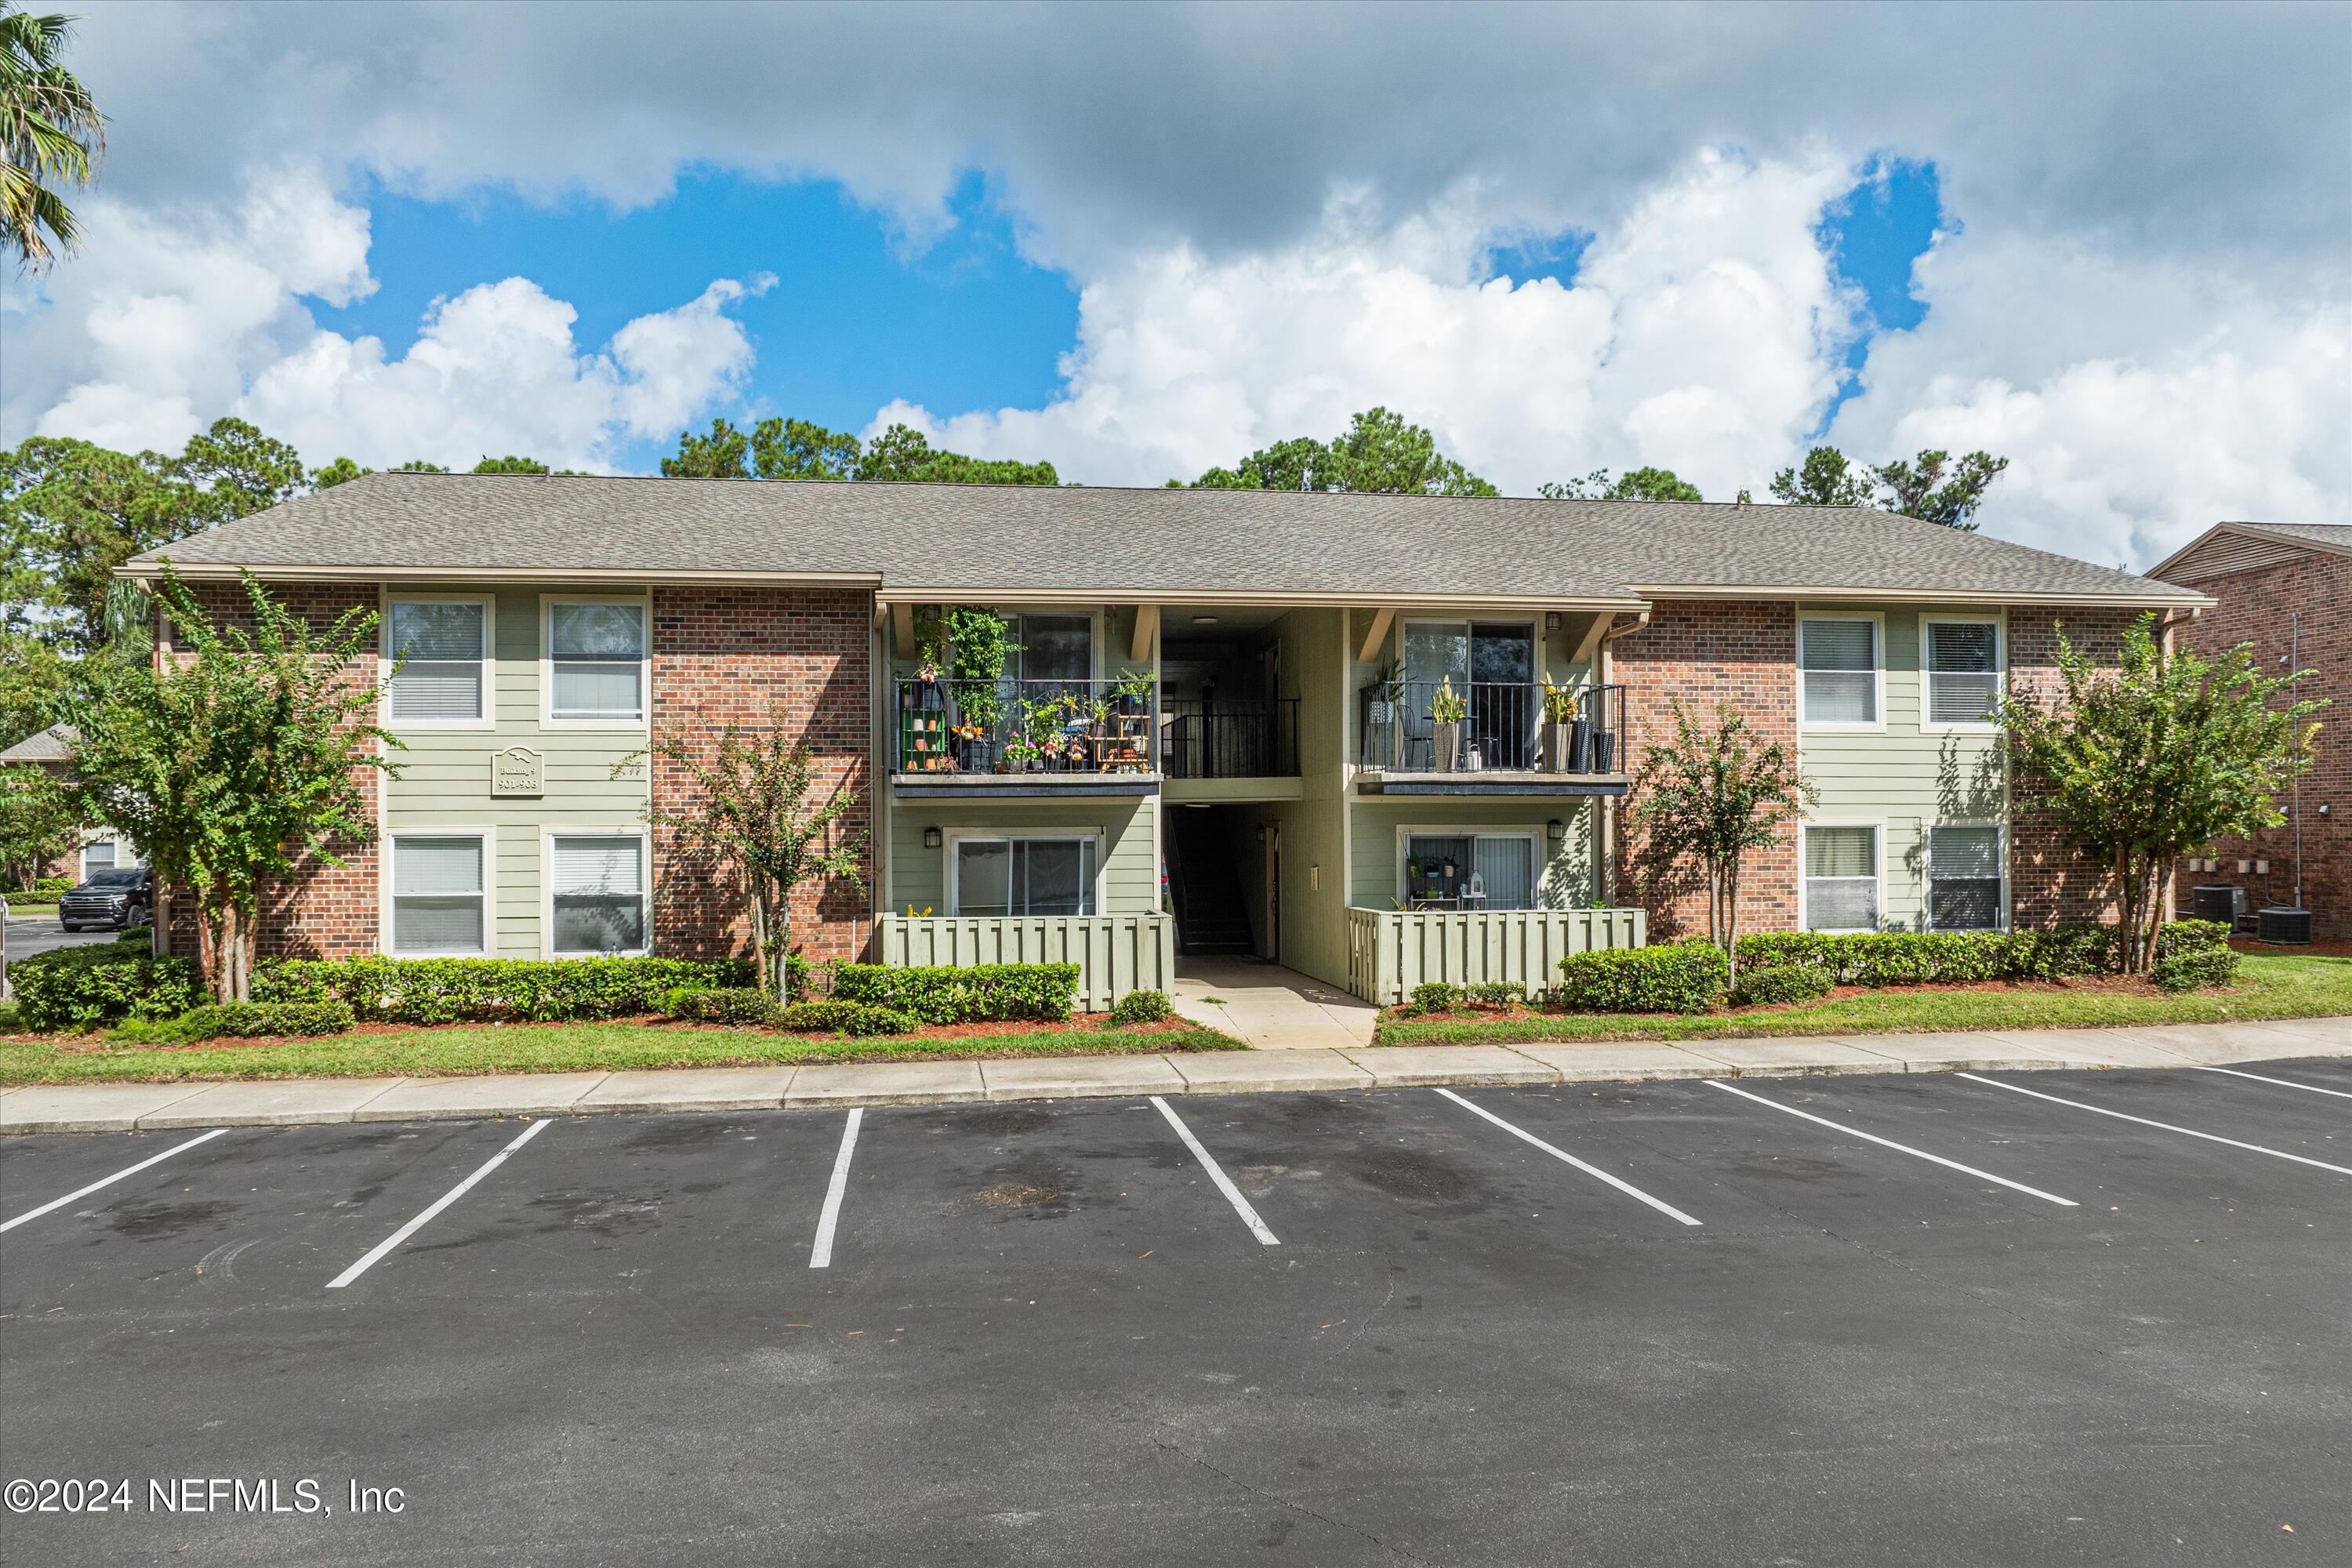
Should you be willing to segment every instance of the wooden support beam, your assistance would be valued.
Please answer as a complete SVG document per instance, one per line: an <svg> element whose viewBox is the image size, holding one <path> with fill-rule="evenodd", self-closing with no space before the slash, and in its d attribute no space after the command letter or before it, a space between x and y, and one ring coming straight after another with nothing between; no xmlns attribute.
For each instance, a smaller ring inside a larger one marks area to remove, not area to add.
<svg viewBox="0 0 2352 1568"><path fill-rule="evenodd" d="M1150 659L1160 620L1160 607L1154 603L1138 606L1131 643L1130 662L1139 665L1147 664Z"/></svg>
<svg viewBox="0 0 2352 1568"><path fill-rule="evenodd" d="M889 605L894 638L895 657L902 660L911 660L917 655L913 622L913 605L899 601Z"/></svg>
<svg viewBox="0 0 2352 1568"><path fill-rule="evenodd" d="M1612 612L1602 612L1594 616L1589 627L1570 658L1570 664L1584 665L1591 661L1601 645L1601 640L1615 617Z"/></svg>
<svg viewBox="0 0 2352 1568"><path fill-rule="evenodd" d="M1358 657L1358 663L1374 663L1386 641L1396 613L1392 607L1383 606L1374 611L1371 622Z"/></svg>

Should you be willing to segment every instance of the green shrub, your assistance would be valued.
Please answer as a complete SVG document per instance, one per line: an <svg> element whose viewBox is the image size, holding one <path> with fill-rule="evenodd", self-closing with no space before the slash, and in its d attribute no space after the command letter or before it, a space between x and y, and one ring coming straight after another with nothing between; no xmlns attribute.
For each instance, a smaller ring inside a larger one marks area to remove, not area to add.
<svg viewBox="0 0 2352 1568"><path fill-rule="evenodd" d="M1814 967L1822 970L1836 984L1877 986L2057 978L2097 973L2113 965L2116 951L2115 932L2092 924L2027 932L1764 932L1742 938L1738 945L1741 968Z"/></svg>
<svg viewBox="0 0 2352 1568"><path fill-rule="evenodd" d="M1465 999L1470 1006L1475 1009L1493 1011L1507 1010L1525 1000L1524 988L1515 982L1486 982L1469 984L1464 988Z"/></svg>
<svg viewBox="0 0 2352 1568"><path fill-rule="evenodd" d="M342 1000L363 1019L417 1025L509 1021L551 1022L605 1018L659 1011L669 992L680 987L746 987L752 982L751 965L740 960L690 960L654 957L538 960L364 958L331 961L268 960L257 964L252 988L254 1000L275 1002Z"/></svg>
<svg viewBox="0 0 2352 1568"><path fill-rule="evenodd" d="M1733 1005L1747 1006L1797 1003L1817 999L1828 994L1834 984L1826 968L1810 964L1787 964L1744 970L1738 976L1729 994Z"/></svg>
<svg viewBox="0 0 2352 1568"><path fill-rule="evenodd" d="M1432 981L1415 984L1410 994L1409 1005L1413 1012L1423 1014L1451 1012L1463 1005L1466 998L1463 987L1450 983Z"/></svg>
<svg viewBox="0 0 2352 1568"><path fill-rule="evenodd" d="M2197 952L2226 948L2232 931L2230 923L2198 920L2167 921L2158 928L2155 954L2158 960Z"/></svg>
<svg viewBox="0 0 2352 1568"><path fill-rule="evenodd" d="M2222 986L2235 980L2241 956L2225 943L2194 947L2158 959L2149 974L2155 984L2167 992L2184 992Z"/></svg>
<svg viewBox="0 0 2352 1568"><path fill-rule="evenodd" d="M10 963L9 976L16 995L20 1026L35 1032L94 1030L129 1018L144 1020L174 1016L203 1002L205 996L192 959L152 956L146 932L131 940L61 949Z"/></svg>
<svg viewBox="0 0 2352 1568"><path fill-rule="evenodd" d="M1172 1002L1166 993L1154 989L1135 989L1120 998L1109 1013L1109 1021L1115 1025L1130 1026L1165 1021L1173 1015Z"/></svg>
<svg viewBox="0 0 2352 1568"><path fill-rule="evenodd" d="M128 1021L112 1032L109 1038L117 1043L158 1045L182 1044L223 1037L307 1037L340 1034L351 1030L356 1022L352 1008L340 1001L324 1002L206 1004L169 1019Z"/></svg>
<svg viewBox="0 0 2352 1568"><path fill-rule="evenodd" d="M724 987L680 986L670 991L664 999L663 1010L674 1016L689 1020L742 1026L773 1026L782 1008L766 993L751 987Z"/></svg>
<svg viewBox="0 0 2352 1568"><path fill-rule="evenodd" d="M1702 941L1640 948L1604 950L1571 955L1559 962L1563 983L1553 993L1557 1002L1570 1010L1607 1013L1699 1013L1711 1009L1727 987L1728 966L1727 957L1716 944Z"/></svg>
<svg viewBox="0 0 2352 1568"><path fill-rule="evenodd" d="M898 1008L927 1024L940 1025L984 1021L1066 1021L1073 1014L1079 966L1074 963L982 965L962 967L842 963L834 966L833 998Z"/></svg>
<svg viewBox="0 0 2352 1568"><path fill-rule="evenodd" d="M826 1032L858 1037L909 1034L921 1026L921 1020L905 1009L838 998L799 1002L782 1008L775 1019L778 1028L804 1032Z"/></svg>

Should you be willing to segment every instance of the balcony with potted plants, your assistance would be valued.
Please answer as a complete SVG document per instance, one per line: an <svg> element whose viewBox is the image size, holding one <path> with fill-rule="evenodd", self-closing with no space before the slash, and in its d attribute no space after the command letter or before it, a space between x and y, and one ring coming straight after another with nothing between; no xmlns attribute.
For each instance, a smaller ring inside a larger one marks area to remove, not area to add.
<svg viewBox="0 0 2352 1568"><path fill-rule="evenodd" d="M1629 786L1625 723L1625 688L1621 685L1555 685L1551 680L1503 682L1457 681L1449 677L1433 682L1383 679L1366 687L1360 695L1358 789L1364 794L1516 796L1622 795Z"/></svg>
<svg viewBox="0 0 2352 1568"><path fill-rule="evenodd" d="M927 660L915 676L897 680L891 765L894 791L899 797L1138 796L1156 794L1161 783L1157 683L1150 672L1131 669L1102 680L949 678Z"/></svg>

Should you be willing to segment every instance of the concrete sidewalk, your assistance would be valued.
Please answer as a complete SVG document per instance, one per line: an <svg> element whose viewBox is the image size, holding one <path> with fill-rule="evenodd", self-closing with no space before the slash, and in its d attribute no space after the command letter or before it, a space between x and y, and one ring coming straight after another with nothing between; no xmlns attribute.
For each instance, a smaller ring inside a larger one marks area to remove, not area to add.
<svg viewBox="0 0 2352 1568"><path fill-rule="evenodd" d="M403 1121L635 1111L702 1111L1105 1097L1826 1074L2194 1067L2304 1058L2352 1058L2352 1016L2267 1022L2131 1028L1711 1040L1671 1045L1636 1042L1499 1046L1352 1047L950 1062L898 1062L445 1078L32 1086L0 1091L0 1134L390 1121Z"/></svg>

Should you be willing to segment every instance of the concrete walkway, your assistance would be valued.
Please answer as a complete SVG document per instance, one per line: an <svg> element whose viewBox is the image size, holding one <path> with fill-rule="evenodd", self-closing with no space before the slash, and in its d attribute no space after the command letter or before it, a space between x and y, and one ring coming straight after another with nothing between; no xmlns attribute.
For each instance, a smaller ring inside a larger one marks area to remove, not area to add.
<svg viewBox="0 0 2352 1568"><path fill-rule="evenodd" d="M0 1134L389 1121L405 1121L632 1111L702 1111L1103 1097L1823 1074L2198 1067L2303 1058L2352 1058L2352 1017L2136 1028L1716 1040L1673 1045L1642 1043L1312 1048L971 1062L900 1062L452 1078L25 1087L0 1092Z"/></svg>
<svg viewBox="0 0 2352 1568"><path fill-rule="evenodd" d="M1380 1011L1374 1005L1297 972L1262 961L1227 957L1180 957L1171 999L1181 1016L1240 1039L1256 1049L1342 1049L1370 1045Z"/></svg>

